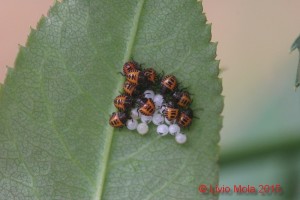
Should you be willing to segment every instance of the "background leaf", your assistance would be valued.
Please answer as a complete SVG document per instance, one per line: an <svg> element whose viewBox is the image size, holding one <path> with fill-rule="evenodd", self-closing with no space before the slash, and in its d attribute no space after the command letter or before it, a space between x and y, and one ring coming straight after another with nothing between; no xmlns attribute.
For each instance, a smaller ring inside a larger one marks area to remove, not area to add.
<svg viewBox="0 0 300 200"><path fill-rule="evenodd" d="M58 3L51 9L47 18L42 18L36 30L32 30L25 48L21 48L15 64L15 68L7 78L1 91L0 108L0 199L200 199L216 199L217 196L201 195L197 189L200 183L216 184L218 180L218 168L217 168L219 132L222 121L220 114L223 108L223 99L220 95L222 89L221 82L218 78L218 63L215 59L216 44L210 43L212 29L206 23L206 19L202 13L202 4L193 0L185 1L158 0L152 1L141 0L131 1L93 1L67 0L62 3ZM193 108L203 108L203 111L196 111L196 115L201 118L195 121L190 129L185 131L188 136L188 142L184 145L178 145L172 137L161 138L155 134L155 130L152 126L149 134L143 137L131 131L113 129L108 124L109 114L115 110L112 101L121 89L124 78L117 74L121 69L123 63L132 57L136 60L156 69L177 75L179 80L193 93Z"/></svg>
<svg viewBox="0 0 300 200"><path fill-rule="evenodd" d="M295 83L295 89L300 86L300 57L299 59L297 71ZM296 49L300 50L299 49L300 43L300 36L298 36L298 37L294 42L291 47L291 51L295 50Z"/></svg>

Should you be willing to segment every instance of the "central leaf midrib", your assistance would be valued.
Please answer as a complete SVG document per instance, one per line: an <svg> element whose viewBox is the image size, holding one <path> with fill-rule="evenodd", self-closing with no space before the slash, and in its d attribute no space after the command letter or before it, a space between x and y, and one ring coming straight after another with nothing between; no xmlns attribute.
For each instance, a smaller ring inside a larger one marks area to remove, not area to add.
<svg viewBox="0 0 300 200"><path fill-rule="evenodd" d="M108 169L107 169L112 145L114 130L114 128L110 127L107 122L106 130L107 134L106 140L104 143L104 148L102 160L101 164L103 164L101 170L100 170L98 175L97 190L95 194L94 199L102 199L104 192L104 186ZM129 60L131 55L137 32L141 14L143 9L143 7L145 0L140 0L137 4L136 8L135 9L135 14L133 18L132 24L132 28L130 30L128 39L126 44L126 48L123 59L122 63L123 63ZM117 83L116 91L115 89L114 94L114 96L118 95L119 92L122 88L122 83L123 79L121 77ZM114 112L115 108L111 105L109 114L110 113Z"/></svg>

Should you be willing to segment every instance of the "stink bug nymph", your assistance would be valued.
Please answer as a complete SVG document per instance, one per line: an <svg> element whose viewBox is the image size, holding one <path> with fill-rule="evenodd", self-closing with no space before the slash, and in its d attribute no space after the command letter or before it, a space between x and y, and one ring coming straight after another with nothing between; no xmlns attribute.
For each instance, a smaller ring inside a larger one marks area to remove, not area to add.
<svg viewBox="0 0 300 200"><path fill-rule="evenodd" d="M123 89L126 94L130 96L134 96L139 94L139 90L137 89L137 85L132 83L128 81L125 81L123 85Z"/></svg>
<svg viewBox="0 0 300 200"><path fill-rule="evenodd" d="M182 111L179 116L177 120L178 125L181 127L189 127L191 125L193 117L193 111L191 109L187 109L187 110Z"/></svg>
<svg viewBox="0 0 300 200"><path fill-rule="evenodd" d="M127 115L123 112L113 112L109 120L109 124L113 127L117 128L121 128L121 127L125 126L126 122L128 119Z"/></svg>
<svg viewBox="0 0 300 200"><path fill-rule="evenodd" d="M150 84L154 84L155 83L157 79L157 75L156 71L152 68L146 68L144 71L144 75L145 75L147 79Z"/></svg>
<svg viewBox="0 0 300 200"><path fill-rule="evenodd" d="M123 71L124 75L128 74L131 70L141 70L141 68L140 64L139 64L136 62L132 60L130 61L129 61L125 63L124 63L123 67Z"/></svg>
<svg viewBox="0 0 300 200"><path fill-rule="evenodd" d="M126 75L127 82L128 81L132 83L137 85L146 83L147 78L146 77L142 71L134 69L134 70L129 71Z"/></svg>
<svg viewBox="0 0 300 200"><path fill-rule="evenodd" d="M142 97L142 98L137 99L138 109L138 111L142 113L144 115L148 116L152 116L155 110L155 105L152 99L148 98L146 98Z"/></svg>
<svg viewBox="0 0 300 200"><path fill-rule="evenodd" d="M163 111L163 115L170 121L171 121L177 118L179 113L179 109L176 106L171 100L170 102L168 102L164 110Z"/></svg>
<svg viewBox="0 0 300 200"><path fill-rule="evenodd" d="M130 96L126 94L120 94L122 95L118 95L114 100L114 104L117 109L121 111L125 111L126 110L131 109L131 108L133 104L133 98Z"/></svg>
<svg viewBox="0 0 300 200"><path fill-rule="evenodd" d="M183 108L187 108L192 101L188 92L184 91L177 91L172 94L174 95L172 95L175 100L176 101L177 105Z"/></svg>
<svg viewBox="0 0 300 200"><path fill-rule="evenodd" d="M161 93L164 94L169 91L170 92L174 92L177 87L177 80L175 76L171 75L168 75L164 77L163 78L161 81Z"/></svg>

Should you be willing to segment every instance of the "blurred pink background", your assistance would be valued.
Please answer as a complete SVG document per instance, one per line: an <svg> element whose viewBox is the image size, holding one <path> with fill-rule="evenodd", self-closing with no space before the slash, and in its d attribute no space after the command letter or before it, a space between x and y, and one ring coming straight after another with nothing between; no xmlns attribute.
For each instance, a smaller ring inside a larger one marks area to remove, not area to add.
<svg viewBox="0 0 300 200"><path fill-rule="evenodd" d="M14 0L5 1L1 0L0 3L0 25L1 29L0 34L0 83L3 83L5 77L6 71L6 66L14 66L14 61L18 52L19 47L18 44L25 45L27 37L30 32L30 27L35 28L37 23L42 15L46 15L49 7L53 4L54 0Z"/></svg>

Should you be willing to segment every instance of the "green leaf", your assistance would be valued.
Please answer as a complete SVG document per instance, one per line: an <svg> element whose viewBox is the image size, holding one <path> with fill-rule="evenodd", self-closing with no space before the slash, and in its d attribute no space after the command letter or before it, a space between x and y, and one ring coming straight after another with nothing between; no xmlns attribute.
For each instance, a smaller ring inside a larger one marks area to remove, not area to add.
<svg viewBox="0 0 300 200"><path fill-rule="evenodd" d="M219 69L219 62L215 60L216 52L216 44L211 42L211 26L206 24L206 19L202 12L202 4L194 0L128 0L124 1L66 0L51 8L48 16L41 19L36 30L32 30L25 48L21 48L15 63L15 68L6 79L4 86L1 90L0 109L0 199L111 199L217 199L217 196L199 194L198 184L218 184L218 151L219 133L222 122L220 115L223 108L222 85L218 77ZM166 73L174 73L182 84L187 87L193 95L195 114L200 119L195 119L190 129L184 130L188 137L188 142L183 145L176 144L174 137L168 136L162 138L155 134L155 127L151 126L149 135L141 136L124 128L120 130L111 128L108 123L109 115L115 110L112 101L121 90L124 79L119 73L125 61L129 60L131 56L138 61Z"/></svg>
<svg viewBox="0 0 300 200"><path fill-rule="evenodd" d="M300 86L300 54L299 55L299 59L297 71L295 83L295 89ZM294 42L291 47L291 51L295 51L293 50L298 49L300 53L300 37L299 35L298 37Z"/></svg>

